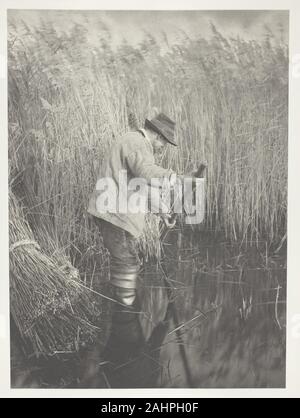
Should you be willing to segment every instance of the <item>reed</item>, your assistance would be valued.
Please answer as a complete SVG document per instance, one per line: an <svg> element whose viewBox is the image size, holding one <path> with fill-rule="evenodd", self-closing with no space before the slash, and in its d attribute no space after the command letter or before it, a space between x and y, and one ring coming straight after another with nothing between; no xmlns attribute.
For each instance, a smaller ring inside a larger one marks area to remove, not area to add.
<svg viewBox="0 0 300 418"><path fill-rule="evenodd" d="M30 28L24 24L16 26L11 19L9 26L8 46L9 60L9 157L12 165L31 188L35 199L34 208L27 208L27 215L47 221L47 232L58 248L63 248L66 255L70 255L74 246L81 250L95 245L95 236L85 212L89 196L94 186L98 168L112 142L132 125L131 114L139 125L156 108L169 114L177 123L178 149L170 148L161 159L162 164L181 173L191 170L204 160L208 162L207 181L207 203L206 226L225 233L227 238L234 240L267 238L269 242L279 242L285 233L287 192L288 54L287 45L274 43L270 37L261 42L231 38L227 39L213 26L210 40L185 38L162 54L156 41L147 34L139 48L124 44L114 51L108 38L103 37L97 45L91 45L85 33L84 27L77 24L73 31L62 34L49 22L40 22L39 26ZM157 226L147 230L141 246L150 255L157 253Z"/></svg>

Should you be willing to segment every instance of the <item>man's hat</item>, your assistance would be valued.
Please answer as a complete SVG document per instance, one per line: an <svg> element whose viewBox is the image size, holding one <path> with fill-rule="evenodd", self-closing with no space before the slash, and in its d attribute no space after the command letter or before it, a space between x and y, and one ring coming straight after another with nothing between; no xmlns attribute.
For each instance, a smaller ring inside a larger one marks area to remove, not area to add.
<svg viewBox="0 0 300 418"><path fill-rule="evenodd" d="M173 121L164 114L160 113L155 117L151 120L145 119L145 126L146 130L147 128L151 129L160 134L170 143L175 146L177 146L177 145L174 140L175 132L175 122Z"/></svg>

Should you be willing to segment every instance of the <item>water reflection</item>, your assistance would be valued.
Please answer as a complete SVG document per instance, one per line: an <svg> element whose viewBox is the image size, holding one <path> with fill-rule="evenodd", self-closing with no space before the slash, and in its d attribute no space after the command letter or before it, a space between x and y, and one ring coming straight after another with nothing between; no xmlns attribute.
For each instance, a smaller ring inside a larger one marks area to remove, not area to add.
<svg viewBox="0 0 300 418"><path fill-rule="evenodd" d="M166 313L164 320L158 323L153 329L150 336L146 338L143 331L139 317L143 314L138 311L131 313L126 311L122 313L122 322L117 318L113 318L112 329L106 348L103 353L103 357L107 362L102 371L107 384L111 387L125 388L129 387L133 388L138 387L155 387L163 366L160 362L160 348L165 338L168 328L168 313Z"/></svg>
<svg viewBox="0 0 300 418"><path fill-rule="evenodd" d="M147 265L140 281L140 305L134 320L126 332L126 325L113 325L114 329L103 354L104 362L101 372L103 387L201 387L205 388L258 387L285 387L285 318L286 274L285 255L273 255L263 242L249 243L247 245L209 242L204 243L195 237L180 235L174 230L165 243L165 257L162 265ZM137 340L130 344L125 337L132 333L133 328ZM163 278L167 276L172 289L171 293Z"/></svg>
<svg viewBox="0 0 300 418"><path fill-rule="evenodd" d="M285 386L286 252L277 254L263 242L243 243L230 243L196 234L182 234L178 231L171 231L165 240L163 261L161 265L147 263L139 282L139 304L133 312L115 313L112 321L108 300L103 302L102 329L103 333L96 344L77 353L32 364L19 354L20 364L14 362L12 387L132 388L153 387L172 388L240 388L244 387L263 388L280 388Z"/></svg>

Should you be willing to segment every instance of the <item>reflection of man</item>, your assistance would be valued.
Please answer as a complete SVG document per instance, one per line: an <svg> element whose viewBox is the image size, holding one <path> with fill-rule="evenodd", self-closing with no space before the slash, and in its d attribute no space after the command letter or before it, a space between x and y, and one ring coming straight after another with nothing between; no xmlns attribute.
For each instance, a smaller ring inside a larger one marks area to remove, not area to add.
<svg viewBox="0 0 300 418"><path fill-rule="evenodd" d="M161 113L151 120L146 119L144 128L134 132L129 132L122 137L113 145L107 158L103 163L98 178L97 185L100 179L107 178L111 179L119 195L124 195L124 185L119 185L120 171L127 170L127 183L136 178L143 178L150 185L152 178L167 179L172 183L176 181L176 176L173 171L157 165L154 160L154 153L161 151L169 143L175 146L174 137L175 123L165 115ZM124 304L131 306L135 300L136 294L137 277L140 267L140 262L137 251L137 240L143 232L145 224L145 213L124 213L120 210L103 212L99 208L99 198L101 191L96 187L89 201L88 212L97 218L102 232L104 245L109 250L111 258L110 276L115 298ZM163 216L167 225L171 215L164 212Z"/></svg>

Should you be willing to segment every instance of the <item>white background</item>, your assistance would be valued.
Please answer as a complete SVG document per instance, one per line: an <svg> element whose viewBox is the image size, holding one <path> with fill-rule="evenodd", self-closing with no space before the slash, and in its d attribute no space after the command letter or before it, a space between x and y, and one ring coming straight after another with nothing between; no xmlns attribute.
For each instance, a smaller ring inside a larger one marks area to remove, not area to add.
<svg viewBox="0 0 300 418"><path fill-rule="evenodd" d="M300 281L299 266L300 256L297 244L300 233L300 199L299 195L300 187L300 76L300 0L238 0L210 0L209 2L201 0L187 0L183 1L169 0L135 1L71 0L65 1L53 0L49 1L27 0L2 0L0 8L0 98L1 102L0 123L0 148L1 194L0 215L1 223L0 246L1 265L0 282L0 397L156 397L300 397ZM13 9L55 9L142 10L172 10L176 9L187 10L222 10L227 9L235 10L239 9L254 10L290 10L290 87L289 110L289 178L288 201L288 295L287 299L288 317L287 340L287 389L228 389L224 390L218 389L128 389L124 390L116 389L90 389L86 390L56 389L49 390L43 389L10 389L9 315L8 224L8 188L7 175L8 171L7 156L7 102L6 19L6 8Z"/></svg>

